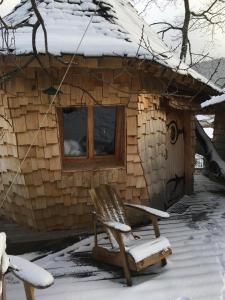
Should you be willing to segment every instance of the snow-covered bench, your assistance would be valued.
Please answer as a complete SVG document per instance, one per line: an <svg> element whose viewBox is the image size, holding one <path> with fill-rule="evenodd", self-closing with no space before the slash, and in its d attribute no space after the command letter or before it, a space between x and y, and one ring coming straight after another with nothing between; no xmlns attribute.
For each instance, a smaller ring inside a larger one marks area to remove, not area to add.
<svg viewBox="0 0 225 300"><path fill-rule="evenodd" d="M25 259L18 256L8 255L6 253L6 233L0 233L0 300L5 300L4 281L4 275L7 271L11 271L16 277L23 281L24 286L27 300L35 300L35 288L42 289L46 288L52 285L54 281L53 276L47 271L33 263Z"/></svg>

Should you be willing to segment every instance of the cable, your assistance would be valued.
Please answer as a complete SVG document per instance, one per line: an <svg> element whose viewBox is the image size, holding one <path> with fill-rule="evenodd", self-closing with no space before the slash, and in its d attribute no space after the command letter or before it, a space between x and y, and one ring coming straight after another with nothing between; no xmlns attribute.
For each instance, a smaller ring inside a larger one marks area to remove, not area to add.
<svg viewBox="0 0 225 300"><path fill-rule="evenodd" d="M96 6L95 13L95 14L92 15L82 36L74 53L66 70L58 87L56 92L49 105L49 107L40 123L38 131L36 132L30 145L20 165L20 169L19 168L11 183L6 193L5 192L5 196L1 202L0 207L1 208L2 208L17 178L20 172L20 170L23 165L30 151L40 132L42 125L44 125L48 114L50 111L54 103L58 93L67 75L75 57L76 56L82 42L92 22L93 18L95 16L96 12L98 3L99 5L100 0L99 0Z"/></svg>

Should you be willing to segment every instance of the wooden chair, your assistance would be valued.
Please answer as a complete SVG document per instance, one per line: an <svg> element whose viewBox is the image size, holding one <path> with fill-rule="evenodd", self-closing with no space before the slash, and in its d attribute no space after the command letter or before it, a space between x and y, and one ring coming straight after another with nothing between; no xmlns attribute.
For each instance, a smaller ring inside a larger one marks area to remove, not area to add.
<svg viewBox="0 0 225 300"><path fill-rule="evenodd" d="M28 300L35 300L35 288L41 289L45 289L53 284L54 280L53 276L48 272L34 263L27 260L18 256L7 255L5 251L6 247L6 237L5 233L0 233L0 256L2 259L0 262L0 283L2 278L3 280L5 275L6 271L10 271L18 278L23 282L25 290L26 298ZM4 283L3 285L3 289L1 289L2 293L2 296L0 296L0 300L5 300L4 291Z"/></svg>
<svg viewBox="0 0 225 300"><path fill-rule="evenodd" d="M94 259L114 265L122 267L128 286L132 286L131 271L140 271L147 267L160 261L164 266L166 263L166 257L172 254L172 252L169 241L164 237L160 237L160 233L158 225L158 218L168 218L170 214L159 210L144 206L127 203L123 204L116 191L111 185L102 185L89 191L95 207L94 218L94 223L95 245L93 249L93 255ZM154 229L155 239L147 241L133 235L126 214L125 207L137 209L148 214L149 218ZM97 229L97 220L103 226L107 233L110 241L110 247L104 246L98 244Z"/></svg>

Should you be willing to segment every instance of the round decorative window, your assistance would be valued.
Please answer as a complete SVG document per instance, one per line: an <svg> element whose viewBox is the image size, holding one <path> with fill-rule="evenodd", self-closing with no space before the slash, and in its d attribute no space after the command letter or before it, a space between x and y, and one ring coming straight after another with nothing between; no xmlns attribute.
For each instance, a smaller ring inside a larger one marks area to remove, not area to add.
<svg viewBox="0 0 225 300"><path fill-rule="evenodd" d="M171 121L168 126L168 130L170 139L170 143L173 144L175 144L177 141L179 135L179 131L177 125L178 124L174 121Z"/></svg>

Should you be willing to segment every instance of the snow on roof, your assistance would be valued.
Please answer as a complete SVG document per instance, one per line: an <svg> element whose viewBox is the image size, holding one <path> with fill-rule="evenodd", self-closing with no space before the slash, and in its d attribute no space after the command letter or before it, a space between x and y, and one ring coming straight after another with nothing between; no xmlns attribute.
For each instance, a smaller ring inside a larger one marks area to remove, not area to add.
<svg viewBox="0 0 225 300"><path fill-rule="evenodd" d="M113 56L126 57L135 57L155 61L184 75L188 75L206 84L215 90L220 91L217 86L209 82L206 78L179 61L179 59L172 53L168 49L161 39L157 35L138 14L134 7L130 4L129 0L43 0L36 0L37 6L40 12L47 30L48 40L48 50L52 55L71 54L83 55L89 57ZM6 24L15 25L21 24L29 26L24 26L17 29L15 33L10 33L13 42L15 36L15 44L13 48L15 54L28 54L33 52L32 45L32 26L37 20L32 8L31 0L22 0L8 16L4 18ZM44 35L40 25L36 37L36 44L38 53L45 53ZM91 19L91 23L80 46L78 46L87 27ZM2 53L7 54L4 50L0 48Z"/></svg>
<svg viewBox="0 0 225 300"><path fill-rule="evenodd" d="M209 124L212 124L214 121L215 116L213 115L196 115L198 121L201 122L205 122Z"/></svg>
<svg viewBox="0 0 225 300"><path fill-rule="evenodd" d="M221 103L225 101L225 94L221 94L223 95L215 96L211 97L210 99L202 103L201 106L202 108L206 108L206 107Z"/></svg>

